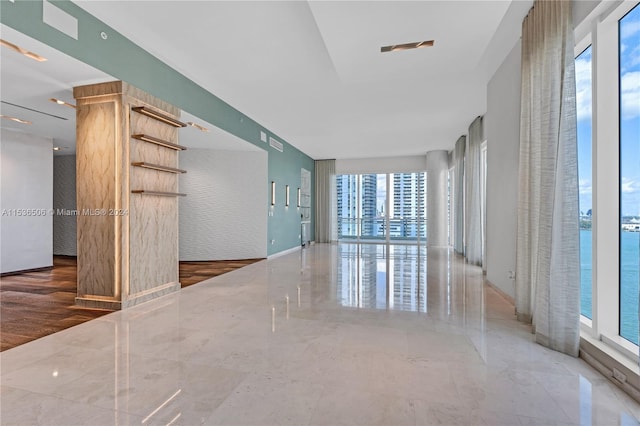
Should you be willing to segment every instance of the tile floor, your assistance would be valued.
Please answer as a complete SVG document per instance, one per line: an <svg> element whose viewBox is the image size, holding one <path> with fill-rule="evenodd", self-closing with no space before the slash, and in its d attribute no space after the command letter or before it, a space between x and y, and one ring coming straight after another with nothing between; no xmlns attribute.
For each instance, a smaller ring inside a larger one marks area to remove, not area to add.
<svg viewBox="0 0 640 426"><path fill-rule="evenodd" d="M514 320L513 307L483 283L481 269L467 265L448 250L390 245L321 245L254 264L125 311L117 312L0 353L1 424L101 425L210 424L261 425L472 425L638 425L640 406L585 363L534 344L528 327Z"/></svg>

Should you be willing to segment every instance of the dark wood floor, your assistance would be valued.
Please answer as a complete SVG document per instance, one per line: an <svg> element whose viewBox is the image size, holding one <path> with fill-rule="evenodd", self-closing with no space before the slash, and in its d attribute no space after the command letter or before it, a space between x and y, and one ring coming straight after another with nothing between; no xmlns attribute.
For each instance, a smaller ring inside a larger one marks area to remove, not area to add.
<svg viewBox="0 0 640 426"><path fill-rule="evenodd" d="M263 259L247 259L245 260L208 261L198 262L180 262L179 274L181 285L183 288L202 281L234 270L256 262Z"/></svg>
<svg viewBox="0 0 640 426"><path fill-rule="evenodd" d="M75 305L76 287L76 257L54 256L54 268L47 270L0 277L0 352L8 349L82 323L109 313L111 311L81 308ZM180 262L180 281L184 287L256 262L261 259L201 262Z"/></svg>

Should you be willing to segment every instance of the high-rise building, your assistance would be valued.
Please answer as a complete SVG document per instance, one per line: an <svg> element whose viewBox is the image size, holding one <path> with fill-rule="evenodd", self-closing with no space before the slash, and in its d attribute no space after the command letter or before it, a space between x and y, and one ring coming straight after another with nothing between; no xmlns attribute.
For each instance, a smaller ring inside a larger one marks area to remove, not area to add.
<svg viewBox="0 0 640 426"><path fill-rule="evenodd" d="M425 188L426 178L425 173L395 173L391 174L392 182L392 197L393 201L392 216L394 219L390 227L392 236L399 237L416 237L418 234L418 223L420 226L420 236L425 237L425 227L424 223L425 213L425 203L426 197Z"/></svg>
<svg viewBox="0 0 640 426"><path fill-rule="evenodd" d="M366 174L362 176L362 185L361 189L362 197L362 213L361 218L363 218L361 228L361 236L366 237L375 237L379 235L376 217L377 210L376 206L377 198L377 174Z"/></svg>
<svg viewBox="0 0 640 426"><path fill-rule="evenodd" d="M376 210L377 174L366 174L364 175L338 175L336 179L338 224L338 237L357 237L357 219L362 219L361 236L377 236L375 224ZM358 195L360 192L361 205L358 207ZM358 176L360 176L360 190L358 192Z"/></svg>
<svg viewBox="0 0 640 426"><path fill-rule="evenodd" d="M337 199L338 233L338 238L347 237L355 237L357 234L356 222L357 214L357 175L338 175L336 179Z"/></svg>

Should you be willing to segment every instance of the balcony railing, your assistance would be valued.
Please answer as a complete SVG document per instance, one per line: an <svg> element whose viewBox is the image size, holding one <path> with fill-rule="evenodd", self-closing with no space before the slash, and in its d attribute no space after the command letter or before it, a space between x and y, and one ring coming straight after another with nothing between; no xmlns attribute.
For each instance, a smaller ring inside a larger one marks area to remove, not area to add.
<svg viewBox="0 0 640 426"><path fill-rule="evenodd" d="M372 218L348 218L338 217L338 239L355 239L359 235L361 239L386 239L386 217L381 216ZM426 219L422 218L389 218L389 235L390 239L399 240L414 240L418 238L426 240Z"/></svg>

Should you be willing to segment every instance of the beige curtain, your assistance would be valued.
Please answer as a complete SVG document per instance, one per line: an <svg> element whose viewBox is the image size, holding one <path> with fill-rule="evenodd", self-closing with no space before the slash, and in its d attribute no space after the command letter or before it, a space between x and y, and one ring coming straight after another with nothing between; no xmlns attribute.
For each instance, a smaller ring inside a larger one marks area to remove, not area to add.
<svg viewBox="0 0 640 426"><path fill-rule="evenodd" d="M537 1L523 22L522 35L521 113L516 283L516 308L519 320L532 322L537 342L556 350L577 356L579 343L579 304L580 294L577 157L574 50L571 2L562 0Z"/></svg>
<svg viewBox="0 0 640 426"><path fill-rule="evenodd" d="M315 160L316 207L315 224L315 241L318 243L328 243L337 240L337 229L336 224L337 210L336 212L337 205L335 201L336 195L336 185L335 160L332 159L328 160Z"/></svg>
<svg viewBox="0 0 640 426"><path fill-rule="evenodd" d="M465 249L465 255L467 262L476 265L482 265L482 221L481 204L482 200L481 191L481 145L484 140L483 117L478 117L470 124L467 140L465 155Z"/></svg>
<svg viewBox="0 0 640 426"><path fill-rule="evenodd" d="M464 254L464 182L465 154L466 136L461 136L456 142L453 153L454 171L454 186L453 190L454 194L453 198L454 206L454 234L453 243L454 249L457 253Z"/></svg>

